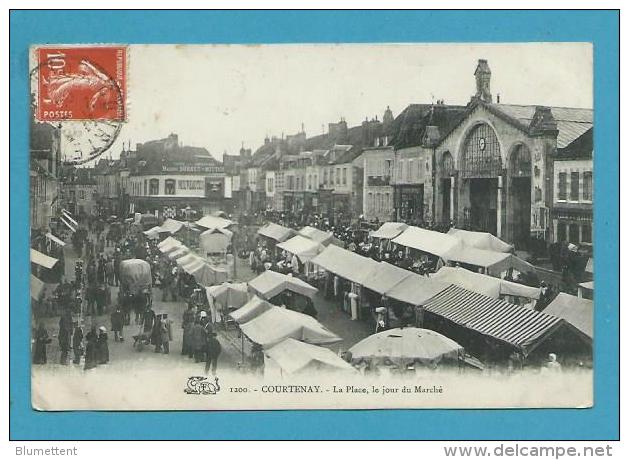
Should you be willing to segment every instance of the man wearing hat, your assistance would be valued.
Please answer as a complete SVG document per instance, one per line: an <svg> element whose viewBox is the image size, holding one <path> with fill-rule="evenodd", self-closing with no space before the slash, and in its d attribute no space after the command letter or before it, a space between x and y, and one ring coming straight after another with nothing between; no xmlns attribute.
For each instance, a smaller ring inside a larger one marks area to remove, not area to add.
<svg viewBox="0 0 629 460"><path fill-rule="evenodd" d="M172 321L168 318L168 314L166 313L161 315L162 318L160 324L161 345L163 349L163 354L169 354L169 343L172 339Z"/></svg>

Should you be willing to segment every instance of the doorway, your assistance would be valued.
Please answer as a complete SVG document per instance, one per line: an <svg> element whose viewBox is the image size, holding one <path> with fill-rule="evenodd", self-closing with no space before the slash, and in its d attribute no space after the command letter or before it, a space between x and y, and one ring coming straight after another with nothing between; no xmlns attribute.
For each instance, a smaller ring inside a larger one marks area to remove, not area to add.
<svg viewBox="0 0 629 460"><path fill-rule="evenodd" d="M476 231L487 232L496 235L497 229L497 194L498 178L484 178L482 179L469 179L469 186L470 208L470 224L471 230Z"/></svg>

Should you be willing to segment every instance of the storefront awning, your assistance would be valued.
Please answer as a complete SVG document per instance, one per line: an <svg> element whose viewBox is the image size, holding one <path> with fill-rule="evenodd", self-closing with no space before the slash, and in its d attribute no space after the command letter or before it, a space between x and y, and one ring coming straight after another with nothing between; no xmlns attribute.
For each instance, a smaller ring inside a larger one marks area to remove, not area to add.
<svg viewBox="0 0 629 460"><path fill-rule="evenodd" d="M419 250L423 252L435 255L443 258L454 248L461 244L458 240L450 235L434 231L427 230L417 227L409 227L392 241L397 244Z"/></svg>
<svg viewBox="0 0 629 460"><path fill-rule="evenodd" d="M30 256L31 262L41 266L45 268L50 269L58 262L58 259L51 257L36 250L31 248L30 252Z"/></svg>
<svg viewBox="0 0 629 460"><path fill-rule="evenodd" d="M50 232L48 232L47 234L46 232L46 237L50 240L62 247L63 247L67 244L59 238L54 235Z"/></svg>
<svg viewBox="0 0 629 460"><path fill-rule="evenodd" d="M388 239L390 240L400 235L404 231L408 228L408 225L404 223L394 222L384 222L377 230L370 234L370 236L380 239Z"/></svg>
<svg viewBox="0 0 629 460"><path fill-rule="evenodd" d="M372 259L364 257L352 252L333 245L330 245L321 253L312 260L312 262L327 271L355 283L362 284L372 271L378 267L378 263Z"/></svg>
<svg viewBox="0 0 629 460"><path fill-rule="evenodd" d="M555 299L543 310L544 313L556 316L565 320L589 337L593 339L593 302L590 300L570 295L566 293L559 293Z"/></svg>

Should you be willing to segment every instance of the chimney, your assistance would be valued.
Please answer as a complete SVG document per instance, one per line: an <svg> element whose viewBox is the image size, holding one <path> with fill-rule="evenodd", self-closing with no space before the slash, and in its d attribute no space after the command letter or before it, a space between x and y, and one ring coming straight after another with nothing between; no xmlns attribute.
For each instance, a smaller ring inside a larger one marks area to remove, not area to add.
<svg viewBox="0 0 629 460"><path fill-rule="evenodd" d="M550 107L541 106L537 106L529 127L531 134L535 135L552 134L556 135L558 132L556 119L555 120Z"/></svg>
<svg viewBox="0 0 629 460"><path fill-rule="evenodd" d="M500 93L497 93L497 97L496 102L498 105L500 102Z"/></svg>
<svg viewBox="0 0 629 460"><path fill-rule="evenodd" d="M476 92L475 97L487 103L492 103L492 96L490 90L491 71L488 65L487 60L483 59L479 59L478 62L477 67L474 73L476 81Z"/></svg>

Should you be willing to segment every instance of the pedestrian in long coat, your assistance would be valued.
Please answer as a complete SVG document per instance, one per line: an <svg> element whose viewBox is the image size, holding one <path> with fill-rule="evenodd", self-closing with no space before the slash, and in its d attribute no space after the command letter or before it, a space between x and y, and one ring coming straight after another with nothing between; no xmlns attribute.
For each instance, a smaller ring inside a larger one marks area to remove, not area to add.
<svg viewBox="0 0 629 460"><path fill-rule="evenodd" d="M169 343L172 339L172 321L169 319L167 314L163 314L162 319L160 325L160 336L161 344L163 348L163 354L169 354Z"/></svg>
<svg viewBox="0 0 629 460"><path fill-rule="evenodd" d="M96 352L97 360L98 364L108 364L109 360L108 337L105 326L100 326L96 346Z"/></svg>
<svg viewBox="0 0 629 460"><path fill-rule="evenodd" d="M92 326L91 330L86 334L85 338L86 342L85 355L85 364L84 369L86 370L91 369L96 367L98 363L97 356L97 345L98 337L97 332L95 326Z"/></svg>
<svg viewBox="0 0 629 460"><path fill-rule="evenodd" d="M70 336L71 330L64 327L60 328L58 336L59 345L61 353L60 358L60 364L66 365L70 349L71 343L71 338Z"/></svg>
<svg viewBox="0 0 629 460"><path fill-rule="evenodd" d="M207 353L205 371L207 375L210 369L211 369L213 375L217 375L216 374L218 359L222 349L221 345L217 338L217 334L214 332L210 332L207 339L207 346L206 355Z"/></svg>
<svg viewBox="0 0 629 460"><path fill-rule="evenodd" d="M34 345L33 362L35 364L47 364L47 351L46 347L52 340L49 336L47 331L43 323L40 323L39 326L34 335L35 347Z"/></svg>
<svg viewBox="0 0 629 460"><path fill-rule="evenodd" d="M83 339L83 330L79 327L78 322L74 322L74 331L72 339L72 345L74 356L73 364L80 364L80 359L83 353L82 343Z"/></svg>
<svg viewBox="0 0 629 460"><path fill-rule="evenodd" d="M161 351L162 342L161 337L161 327L162 315L156 315L151 332L150 340L153 345L155 345L155 354Z"/></svg>
<svg viewBox="0 0 629 460"><path fill-rule="evenodd" d="M190 345L194 354L195 362L199 362L204 361L206 346L207 338L205 329L199 320L197 320L191 330L190 335Z"/></svg>

